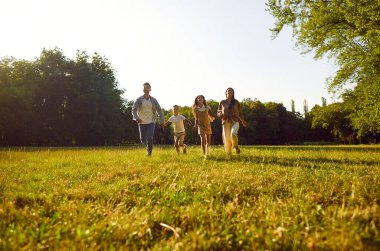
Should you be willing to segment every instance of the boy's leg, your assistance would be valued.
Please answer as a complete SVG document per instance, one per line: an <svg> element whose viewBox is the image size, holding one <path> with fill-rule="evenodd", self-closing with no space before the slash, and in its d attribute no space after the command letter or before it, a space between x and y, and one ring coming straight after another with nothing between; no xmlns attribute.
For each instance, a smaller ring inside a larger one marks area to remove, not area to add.
<svg viewBox="0 0 380 251"><path fill-rule="evenodd" d="M183 153L186 153L186 145L184 143L185 134L186 133L182 132L179 137L179 146L182 147L183 147Z"/></svg>
<svg viewBox="0 0 380 251"><path fill-rule="evenodd" d="M152 153L153 145L153 138L155 127L155 123L149 123L151 124L147 124L146 136L147 146L147 151L149 157Z"/></svg>
<svg viewBox="0 0 380 251"><path fill-rule="evenodd" d="M177 154L181 153L180 152L180 148L179 143L180 138L178 134L174 133L174 144Z"/></svg>

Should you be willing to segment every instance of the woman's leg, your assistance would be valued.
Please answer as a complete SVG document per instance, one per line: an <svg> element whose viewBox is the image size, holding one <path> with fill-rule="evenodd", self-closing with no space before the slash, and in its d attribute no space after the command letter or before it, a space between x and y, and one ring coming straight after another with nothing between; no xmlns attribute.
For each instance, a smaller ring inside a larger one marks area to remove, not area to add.
<svg viewBox="0 0 380 251"><path fill-rule="evenodd" d="M231 132L231 128L232 126L230 122L226 121L225 122L223 125L223 134L222 132L224 146L226 154L229 155L231 154L232 146Z"/></svg>
<svg viewBox="0 0 380 251"><path fill-rule="evenodd" d="M231 131L231 137L232 147L236 149L236 153L240 154L240 150L238 146L238 134L239 126L239 122L235 122L232 126Z"/></svg>

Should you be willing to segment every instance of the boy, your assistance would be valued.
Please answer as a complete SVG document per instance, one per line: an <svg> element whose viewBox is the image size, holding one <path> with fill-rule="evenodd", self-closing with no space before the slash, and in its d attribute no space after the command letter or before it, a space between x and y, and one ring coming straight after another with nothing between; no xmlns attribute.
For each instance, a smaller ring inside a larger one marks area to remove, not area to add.
<svg viewBox="0 0 380 251"><path fill-rule="evenodd" d="M180 152L180 147L183 147L183 153L186 154L186 144L184 144L185 132L184 122L185 120L192 126L191 122L184 117L183 115L179 114L179 107L178 105L174 105L172 111L173 111L173 115L169 118L167 122L164 126L169 126L173 123L174 135L174 145L178 155Z"/></svg>

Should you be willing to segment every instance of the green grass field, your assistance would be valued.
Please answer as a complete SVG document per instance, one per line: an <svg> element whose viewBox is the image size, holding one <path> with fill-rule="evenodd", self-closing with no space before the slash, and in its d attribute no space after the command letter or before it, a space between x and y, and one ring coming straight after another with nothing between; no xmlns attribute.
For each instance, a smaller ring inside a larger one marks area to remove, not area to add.
<svg viewBox="0 0 380 251"><path fill-rule="evenodd" d="M172 147L155 147L151 158L147 157L144 148L78 148L72 149L50 148L0 149L0 250L27 250L46 249L71 250L270 250L380 250L380 146L262 147L242 147L242 154L227 161L221 146L212 146L208 158L202 158L200 146L189 147L187 155L177 155Z"/></svg>

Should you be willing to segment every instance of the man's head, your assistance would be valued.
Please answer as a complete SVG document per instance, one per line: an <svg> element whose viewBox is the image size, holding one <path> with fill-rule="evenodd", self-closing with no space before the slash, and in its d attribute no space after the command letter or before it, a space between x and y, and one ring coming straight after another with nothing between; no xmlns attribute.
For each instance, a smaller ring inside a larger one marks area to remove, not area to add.
<svg viewBox="0 0 380 251"><path fill-rule="evenodd" d="M143 84L143 90L144 94L149 95L150 91L151 91L151 87L149 83L147 82Z"/></svg>
<svg viewBox="0 0 380 251"><path fill-rule="evenodd" d="M176 117L179 113L179 109L180 110L178 105L174 105L172 109L173 111L173 113Z"/></svg>

